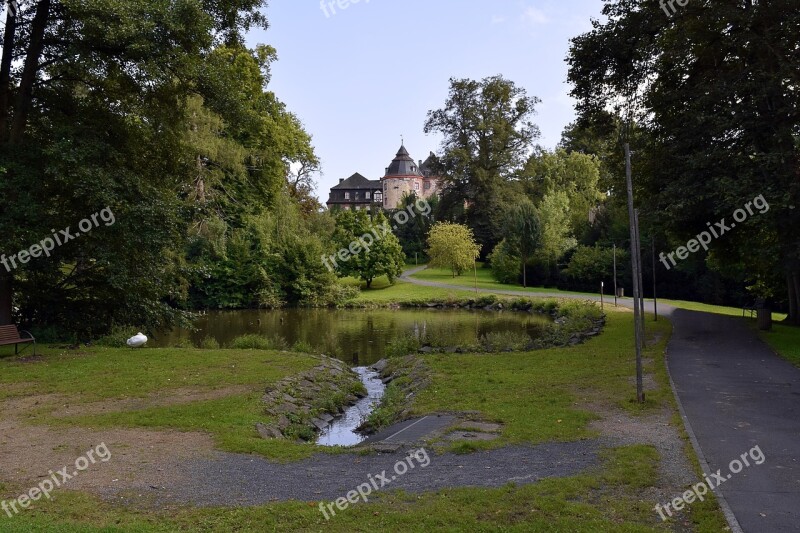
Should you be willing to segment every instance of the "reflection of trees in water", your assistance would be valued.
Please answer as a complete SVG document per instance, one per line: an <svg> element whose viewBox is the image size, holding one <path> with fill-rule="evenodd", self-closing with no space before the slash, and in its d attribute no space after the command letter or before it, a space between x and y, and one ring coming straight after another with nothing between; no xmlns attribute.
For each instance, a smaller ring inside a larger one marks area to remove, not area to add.
<svg viewBox="0 0 800 533"><path fill-rule="evenodd" d="M199 318L195 324L197 331L179 330L158 337L161 346L172 346L182 339L189 339L196 345L207 336L213 337L223 346L229 345L237 336L248 334L256 334L271 338L282 337L291 345L301 341L310 344L316 351L350 361L354 352L358 352L361 364L369 364L384 355L386 346L391 340L413 335L422 343L442 347L473 344L488 333L525 331L535 338L551 321L548 317L512 312L498 312L454 310L391 310L385 309L371 310L285 309L273 311L226 311L210 312Z"/></svg>

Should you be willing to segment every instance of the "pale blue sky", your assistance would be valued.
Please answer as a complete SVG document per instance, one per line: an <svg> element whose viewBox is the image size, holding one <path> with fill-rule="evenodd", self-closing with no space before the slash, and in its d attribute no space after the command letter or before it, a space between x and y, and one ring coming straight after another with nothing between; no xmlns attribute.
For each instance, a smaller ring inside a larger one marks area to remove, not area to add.
<svg viewBox="0 0 800 533"><path fill-rule="evenodd" d="M325 203L330 186L358 171L370 179L379 179L399 148L401 133L413 158L422 159L439 148L440 138L423 134L427 111L444 106L450 77L479 79L500 73L542 100L535 121L542 130L541 145L553 149L558 142L564 127L574 119L573 103L568 96L566 56L570 38L591 29L590 19L600 17L602 0L362 0L341 10L334 0L332 10L326 1L327 17L318 0L271 0L266 12L271 29L251 33L248 44L267 43L277 48L279 60L273 67L270 89L302 120L323 163L323 175L318 178L317 196Z"/></svg>

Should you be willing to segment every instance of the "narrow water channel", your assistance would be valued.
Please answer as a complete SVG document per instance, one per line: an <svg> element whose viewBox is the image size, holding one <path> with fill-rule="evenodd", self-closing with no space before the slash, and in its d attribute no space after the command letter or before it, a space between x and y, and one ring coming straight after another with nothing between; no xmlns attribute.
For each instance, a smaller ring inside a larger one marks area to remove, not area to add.
<svg viewBox="0 0 800 533"><path fill-rule="evenodd" d="M386 387L382 382L377 372L366 367L358 367L353 369L357 373L367 389L368 395L346 410L344 414L333 421L326 429L322 431L317 441L317 445L330 446L354 446L367 438L354 431L381 401Z"/></svg>

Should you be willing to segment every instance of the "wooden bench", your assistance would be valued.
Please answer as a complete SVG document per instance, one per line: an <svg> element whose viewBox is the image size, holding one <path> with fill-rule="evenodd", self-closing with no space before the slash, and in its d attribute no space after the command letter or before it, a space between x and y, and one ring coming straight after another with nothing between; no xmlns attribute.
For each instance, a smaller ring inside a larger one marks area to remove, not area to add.
<svg viewBox="0 0 800 533"><path fill-rule="evenodd" d="M33 343L34 351L34 355L36 355L36 344L35 339L32 334L24 330L21 332L27 334L30 338L23 338L20 336L20 332L15 325L4 325L0 327L0 346L15 344L15 354L18 354L18 345L25 343Z"/></svg>
<svg viewBox="0 0 800 533"><path fill-rule="evenodd" d="M750 318L752 319L757 311L765 306L766 302L763 298L758 298L753 304L743 307L743 312L742 316L745 317L745 313L748 312L750 313Z"/></svg>

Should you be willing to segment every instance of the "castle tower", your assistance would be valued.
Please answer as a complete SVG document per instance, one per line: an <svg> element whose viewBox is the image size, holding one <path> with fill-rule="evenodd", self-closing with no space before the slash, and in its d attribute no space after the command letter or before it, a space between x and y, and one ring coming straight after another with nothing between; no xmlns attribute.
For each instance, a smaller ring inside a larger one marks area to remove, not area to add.
<svg viewBox="0 0 800 533"><path fill-rule="evenodd" d="M393 209L398 207L404 195L416 194L418 198L427 198L436 192L438 183L436 179L424 173L420 166L424 167L427 162L418 164L410 155L405 146L401 145L400 149L386 171L385 175L381 180L383 187L383 208L388 209Z"/></svg>

